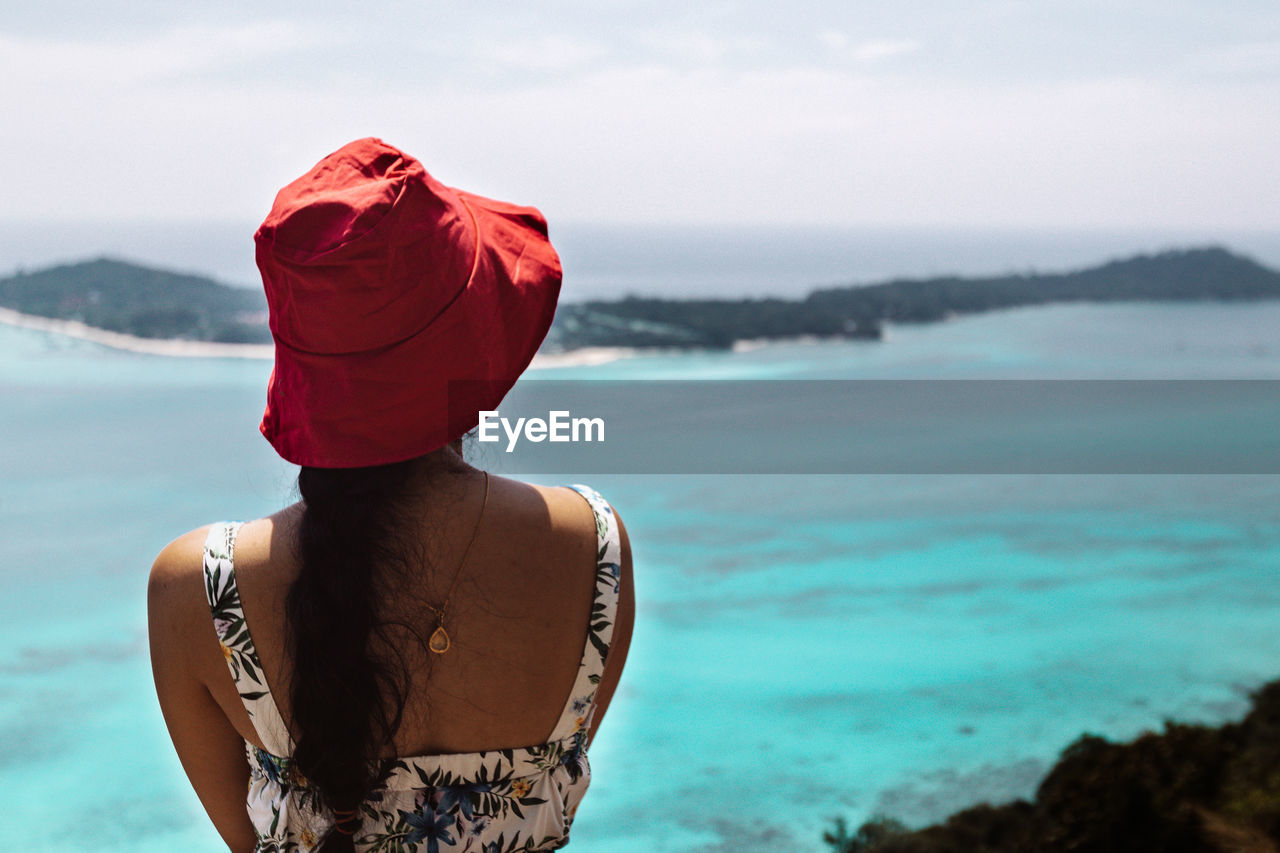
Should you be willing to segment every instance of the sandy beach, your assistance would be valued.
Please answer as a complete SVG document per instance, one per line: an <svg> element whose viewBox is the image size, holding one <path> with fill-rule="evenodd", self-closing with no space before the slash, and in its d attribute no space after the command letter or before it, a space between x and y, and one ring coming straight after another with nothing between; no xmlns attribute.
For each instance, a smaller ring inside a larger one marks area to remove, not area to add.
<svg viewBox="0 0 1280 853"><path fill-rule="evenodd" d="M53 319L0 308L0 323L18 327L67 336L115 349L149 355L190 358L232 358L270 360L274 359L274 346L270 344L245 344L169 339L144 338L93 327L78 321ZM548 369L597 365L636 355L634 348L618 347L589 347L565 352L536 355L531 365L533 369Z"/></svg>
<svg viewBox="0 0 1280 853"><path fill-rule="evenodd" d="M627 347L587 347L558 353L540 353L535 356L531 364L532 369L547 369L590 366L602 364L638 355L640 351Z"/></svg>
<svg viewBox="0 0 1280 853"><path fill-rule="evenodd" d="M143 354L176 357L273 359L274 346L266 344L242 344L166 339L143 338L93 327L77 321L55 319L21 313L10 309L0 308L0 323L25 328L68 336L116 349Z"/></svg>

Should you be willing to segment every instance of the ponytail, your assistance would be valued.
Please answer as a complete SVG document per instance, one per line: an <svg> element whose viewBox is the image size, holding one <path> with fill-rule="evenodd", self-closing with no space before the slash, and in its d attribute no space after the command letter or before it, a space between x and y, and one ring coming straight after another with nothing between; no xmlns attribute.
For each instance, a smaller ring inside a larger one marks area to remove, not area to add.
<svg viewBox="0 0 1280 853"><path fill-rule="evenodd" d="M386 572L405 565L404 555L397 551L394 531L413 460L380 466L342 469L301 468L298 484L304 506L298 537L301 571L287 594L286 613L292 668L290 687L294 766L321 795L322 804L335 813L336 824L316 850L326 853L353 851L361 803L378 781L376 759L398 730L406 699L409 678L401 660L398 667L371 654L371 638L383 628L377 612L379 585Z"/></svg>

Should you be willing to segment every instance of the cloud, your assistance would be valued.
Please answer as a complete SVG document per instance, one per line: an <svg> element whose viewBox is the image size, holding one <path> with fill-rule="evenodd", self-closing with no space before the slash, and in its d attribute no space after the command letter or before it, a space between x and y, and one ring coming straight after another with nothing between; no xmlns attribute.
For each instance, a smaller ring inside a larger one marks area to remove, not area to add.
<svg viewBox="0 0 1280 853"><path fill-rule="evenodd" d="M818 35L818 41L833 58L849 61L857 65L871 65L902 56L917 53L924 48L924 43L916 38L875 38L853 44L849 34L836 29L824 29Z"/></svg>
<svg viewBox="0 0 1280 853"><path fill-rule="evenodd" d="M1011 80L976 88L961 81L869 76L847 67L730 70L616 67L515 87L415 86L299 90L293 82L267 80L252 88L154 87L138 91L126 109L93 107L92 97L41 119L51 128L33 148L24 128L0 129L0 145L22 154L0 172L10 213L52 216L70 210L85 216L253 218L268 207L274 190L348 139L379 135L419 156L440 179L484 194L538 205L556 220L603 221L770 222L897 225L1146 226L1215 225L1273 227L1280 223L1280 192L1273 181L1280 124L1266 85L1230 90L1132 78L1066 83ZM26 162L75 163L73 170L19 167Z"/></svg>
<svg viewBox="0 0 1280 853"><path fill-rule="evenodd" d="M902 38L865 40L855 44L844 31L828 29L818 33L817 40L833 54L860 64L868 65L884 61L896 57L920 51L924 45L920 40Z"/></svg>
<svg viewBox="0 0 1280 853"><path fill-rule="evenodd" d="M0 166L0 215L257 218L279 186L349 139L376 134L420 156L441 179L488 194L537 204L559 219L631 221L1078 225L1280 225L1279 153L1280 115L1275 109L1275 42L1240 37L1186 53L1156 45L1160 60L1101 67L1086 56L1068 70L1037 41L994 35L987 25L953 35L936 19L920 24L897 13L844 21L836 12L803 20L761 7L759 20L733 16L619 24L619 13L603 6L587 24L542 23L541 12L517 13L492 26L460 6L452 18L388 29L365 21L244 19L95 36L0 36L0 147L11 154ZM33 168L31 164L75 164L70 168Z"/></svg>
<svg viewBox="0 0 1280 853"><path fill-rule="evenodd" d="M771 41L763 35L731 34L714 34L692 30L650 29L635 34L634 40L648 56L644 61L666 60L681 65L717 65L738 63L745 60L758 59L768 53L772 46Z"/></svg>
<svg viewBox="0 0 1280 853"><path fill-rule="evenodd" d="M853 47L850 51L850 55L857 61L863 63L873 63L918 51L923 47L922 43L913 39L885 39L862 42Z"/></svg>
<svg viewBox="0 0 1280 853"><path fill-rule="evenodd" d="M846 33L836 30L828 30L819 33L818 41L831 50L840 51L847 47L849 42L849 38Z"/></svg>
<svg viewBox="0 0 1280 853"><path fill-rule="evenodd" d="M158 79L168 79L192 72L225 69L247 60L283 54L321 43L315 36L306 34L295 24L283 21L264 21L228 26L178 27L125 40L54 39L43 37L17 37L0 34L0 71L10 88L26 82L37 87L63 82L95 88L127 86Z"/></svg>
<svg viewBox="0 0 1280 853"><path fill-rule="evenodd" d="M505 37L476 39L468 45L466 52L471 61L490 62L500 65L505 70L560 71L575 68L598 67L611 59L611 49L603 43L592 39L558 34L531 34L522 38Z"/></svg>
<svg viewBox="0 0 1280 853"><path fill-rule="evenodd" d="M1256 41L1235 44L1211 50L1202 55L1201 64L1209 71L1226 74L1275 74L1280 72L1280 39L1267 41Z"/></svg>

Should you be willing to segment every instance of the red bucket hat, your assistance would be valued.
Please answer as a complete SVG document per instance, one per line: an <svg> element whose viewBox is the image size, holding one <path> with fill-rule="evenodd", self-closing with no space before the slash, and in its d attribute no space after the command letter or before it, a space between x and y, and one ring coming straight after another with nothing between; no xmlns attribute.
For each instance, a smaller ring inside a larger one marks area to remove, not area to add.
<svg viewBox="0 0 1280 853"><path fill-rule="evenodd" d="M478 411L495 409L535 355L551 324L563 275L559 259L548 239L545 218L535 209L496 201L444 186L432 178L417 160L380 140L369 137L343 146L279 192L268 216L255 234L256 258L266 292L276 356L260 430L283 458L298 465L333 468L377 465L409 459L443 447L478 424Z"/></svg>

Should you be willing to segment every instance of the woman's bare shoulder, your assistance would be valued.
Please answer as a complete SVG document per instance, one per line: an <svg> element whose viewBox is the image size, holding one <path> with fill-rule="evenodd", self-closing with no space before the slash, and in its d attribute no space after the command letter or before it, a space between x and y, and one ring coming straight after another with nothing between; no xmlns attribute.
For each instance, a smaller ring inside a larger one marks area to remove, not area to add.
<svg viewBox="0 0 1280 853"><path fill-rule="evenodd" d="M204 551L212 523L192 530L172 540L159 552L152 565L149 587L153 594L174 594L173 590L189 589L193 578L200 579L200 588L203 589L203 565ZM242 523L237 538L237 561L260 548L260 540L269 541L273 534L291 531L296 523L301 504L293 504L269 516Z"/></svg>
<svg viewBox="0 0 1280 853"><path fill-rule="evenodd" d="M203 574L203 551L211 526L207 525L176 537L159 552L152 565L147 588L147 610L153 671L157 672L157 690L182 691L173 685L188 677L199 677L205 668L199 651L205 638L212 644L213 632L208 629L209 617ZM177 676L162 678L162 673L181 673L181 679Z"/></svg>
<svg viewBox="0 0 1280 853"><path fill-rule="evenodd" d="M148 586L148 598L154 603L205 605L203 573L204 551L212 524L208 524L194 529L177 537L164 546L154 560L150 572ZM272 516L243 524L243 530L269 524L279 517L291 512L293 508L287 508Z"/></svg>
<svg viewBox="0 0 1280 853"><path fill-rule="evenodd" d="M202 577L203 552L212 524L189 531L169 542L157 555L151 568L148 587L149 598L154 599L158 597L170 598L190 592L194 581ZM201 580L198 588L203 588Z"/></svg>
<svg viewBox="0 0 1280 853"><path fill-rule="evenodd" d="M537 494L548 510L553 524L562 525L566 523L572 524L574 519L592 519L593 515L583 495L569 485L548 486L535 484L522 484ZM612 506L607 496L601 495Z"/></svg>
<svg viewBox="0 0 1280 853"><path fill-rule="evenodd" d="M620 513L609 497L597 491L598 495L607 503L612 512L618 528L620 545L624 560L629 563L630 559L630 543L628 534ZM561 493L572 495L572 499L581 501L581 495L571 488L566 486L558 488Z"/></svg>

